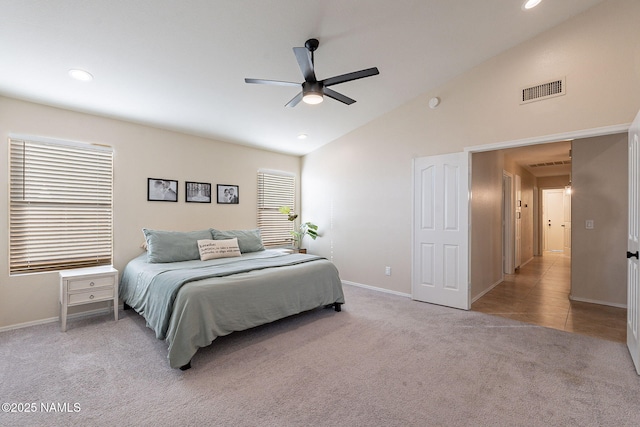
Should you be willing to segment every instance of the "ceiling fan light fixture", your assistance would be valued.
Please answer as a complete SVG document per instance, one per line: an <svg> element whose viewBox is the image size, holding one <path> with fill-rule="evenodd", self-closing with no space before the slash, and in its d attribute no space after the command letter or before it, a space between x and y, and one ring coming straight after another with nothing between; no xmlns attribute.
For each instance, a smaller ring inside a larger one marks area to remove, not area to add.
<svg viewBox="0 0 640 427"><path fill-rule="evenodd" d="M313 105L323 102L323 95L315 92L308 92L310 93L306 93L303 97L303 102Z"/></svg>
<svg viewBox="0 0 640 427"><path fill-rule="evenodd" d="M313 105L323 102L323 97L322 84L318 82L304 82L303 85L303 102Z"/></svg>

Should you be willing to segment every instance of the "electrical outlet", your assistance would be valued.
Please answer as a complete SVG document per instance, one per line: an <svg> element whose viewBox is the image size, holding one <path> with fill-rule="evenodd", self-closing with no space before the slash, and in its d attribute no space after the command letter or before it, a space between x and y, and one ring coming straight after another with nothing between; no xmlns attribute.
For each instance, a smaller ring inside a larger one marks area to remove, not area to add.
<svg viewBox="0 0 640 427"><path fill-rule="evenodd" d="M594 229L594 220L586 220L585 223L585 228L588 229Z"/></svg>
<svg viewBox="0 0 640 427"><path fill-rule="evenodd" d="M391 274L391 268L390 266L386 266L385 269L385 275L390 276Z"/></svg>

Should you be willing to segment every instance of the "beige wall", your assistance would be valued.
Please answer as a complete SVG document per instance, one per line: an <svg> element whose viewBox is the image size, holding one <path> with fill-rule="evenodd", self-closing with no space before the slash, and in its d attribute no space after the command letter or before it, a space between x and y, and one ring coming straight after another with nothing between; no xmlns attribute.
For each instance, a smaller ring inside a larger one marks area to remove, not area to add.
<svg viewBox="0 0 640 427"><path fill-rule="evenodd" d="M308 155L303 160L303 177L313 177L313 182L304 181L302 210L325 228L325 237L313 243L314 250L332 258L340 270L343 279L402 293L411 293L411 256L412 158L460 151L468 147L630 123L640 108L640 25L640 3L636 0L615 0L606 2L549 31L500 55L430 92ZM566 76L567 95L523 105L518 104L519 89L528 86ZM428 99L437 95L443 100L437 109L428 109ZM487 241L488 250L492 252L499 241ZM392 266L392 276L384 276L384 266ZM478 278L472 276L472 291Z"/></svg>
<svg viewBox="0 0 640 427"><path fill-rule="evenodd" d="M142 227L169 230L193 230L213 227L221 229L250 228L256 227L257 171L261 168L288 171L300 175L300 158L265 151L133 124L0 97L0 137L3 148L0 152L0 176L8 177L7 137L11 133L110 145L114 150L114 265L121 271L128 260L141 253L140 245L143 240ZM14 276L8 275L8 234L6 228L0 228L0 328L56 317L58 312L58 279L56 273L48 273ZM236 205L219 205L213 200L211 204L184 203L185 180L212 183L214 192L216 184L239 184L240 203ZM147 202L147 181L149 177L179 180L179 203ZM0 200L0 222L8 225L8 199L6 185Z"/></svg>
<svg viewBox="0 0 640 427"><path fill-rule="evenodd" d="M601 302L613 305L626 306L626 281L627 263L625 255L627 246L627 225L628 213L627 134L583 139L573 142L572 147L572 276L571 299L591 302ZM585 229L586 219L594 220L595 229Z"/></svg>
<svg viewBox="0 0 640 427"><path fill-rule="evenodd" d="M539 189L563 188L566 186L570 185L570 175L561 175L557 176L543 177L537 178L537 185Z"/></svg>
<svg viewBox="0 0 640 427"><path fill-rule="evenodd" d="M502 205L504 156L501 151L489 151L472 154L471 211L471 231L470 246L472 255L470 265L470 274L474 279L472 286L471 298L473 300L485 293L502 280L503 276L502 225Z"/></svg>

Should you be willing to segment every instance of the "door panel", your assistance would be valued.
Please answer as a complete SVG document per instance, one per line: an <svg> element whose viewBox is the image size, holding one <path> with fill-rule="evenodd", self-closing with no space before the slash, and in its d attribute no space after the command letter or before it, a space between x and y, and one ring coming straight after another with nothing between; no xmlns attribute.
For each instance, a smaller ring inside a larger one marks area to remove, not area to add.
<svg viewBox="0 0 640 427"><path fill-rule="evenodd" d="M469 309L468 258L468 184L469 180L468 171L469 153L456 153L445 155L420 158L414 161L414 227L412 290L412 299L463 309Z"/></svg>
<svg viewBox="0 0 640 427"><path fill-rule="evenodd" d="M640 340L639 336L640 312L640 279L638 269L638 251L640 247L640 143L640 113L638 113L629 131L628 156L629 168L628 172L629 182L628 191L629 195L628 214L627 283L627 345L637 371L640 375Z"/></svg>
<svg viewBox="0 0 640 427"><path fill-rule="evenodd" d="M515 217L514 215L515 223L515 228L514 257L514 268L519 268L522 262L521 257L522 235L522 192L521 187L522 187L520 175L515 175Z"/></svg>
<svg viewBox="0 0 640 427"><path fill-rule="evenodd" d="M514 243L515 239L514 234L514 222L513 218L514 214L514 198L512 189L513 187L513 178L511 174L503 170L502 214L503 242L503 272L506 274L514 274L515 270L514 265L515 258L514 255Z"/></svg>
<svg viewBox="0 0 640 427"><path fill-rule="evenodd" d="M571 186L566 186L564 194L564 252L566 256L571 256Z"/></svg>

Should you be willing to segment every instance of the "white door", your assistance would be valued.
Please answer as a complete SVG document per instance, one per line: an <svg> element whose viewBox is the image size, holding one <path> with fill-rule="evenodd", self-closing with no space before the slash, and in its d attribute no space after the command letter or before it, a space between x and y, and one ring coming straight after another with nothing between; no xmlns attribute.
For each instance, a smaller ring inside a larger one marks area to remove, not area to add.
<svg viewBox="0 0 640 427"><path fill-rule="evenodd" d="M514 212L513 205L514 207L513 184L513 176L506 171L503 171L503 182L502 205L503 212L502 225L503 231L502 235L503 239L503 272L506 274L514 274L514 244L514 219L513 221Z"/></svg>
<svg viewBox="0 0 640 427"><path fill-rule="evenodd" d="M628 292L627 299L627 345L637 371L640 375L640 340L639 335L640 313L640 282L638 264L638 252L640 248L639 240L640 230L640 125L640 112L632 123L629 133L628 174L629 180L628 191L629 195L628 218L627 287Z"/></svg>
<svg viewBox="0 0 640 427"><path fill-rule="evenodd" d="M564 193L564 254L571 257L571 186L566 186Z"/></svg>
<svg viewBox="0 0 640 427"><path fill-rule="evenodd" d="M522 201L521 178L519 175L515 175L515 232L514 255L514 267L519 268L521 264L521 256L522 234Z"/></svg>
<svg viewBox="0 0 640 427"><path fill-rule="evenodd" d="M543 190L543 232L544 250L560 252L564 250L564 189L550 189L548 190Z"/></svg>
<svg viewBox="0 0 640 427"><path fill-rule="evenodd" d="M416 300L468 310L470 306L468 269L469 251L468 245L469 225L468 217L469 203L469 153L455 153L414 159L414 198L412 268L412 298Z"/></svg>

